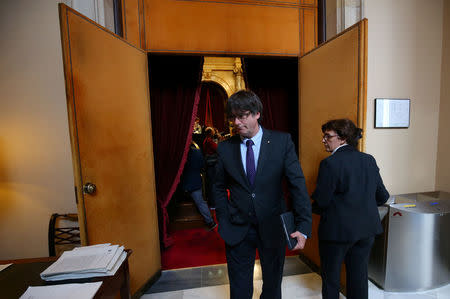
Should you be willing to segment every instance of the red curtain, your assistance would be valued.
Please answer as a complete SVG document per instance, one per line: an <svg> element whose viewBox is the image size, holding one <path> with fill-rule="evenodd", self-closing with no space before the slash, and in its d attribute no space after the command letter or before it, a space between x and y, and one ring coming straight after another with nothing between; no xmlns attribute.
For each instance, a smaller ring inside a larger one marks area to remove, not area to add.
<svg viewBox="0 0 450 299"><path fill-rule="evenodd" d="M210 99L209 90L207 90L206 101L206 105L205 122L205 126L214 127L212 116L211 102Z"/></svg>
<svg viewBox="0 0 450 299"><path fill-rule="evenodd" d="M225 91L219 84L212 82L202 82L202 87L199 105L198 108L198 116L202 125L208 126L206 123L206 116L209 115L212 121L212 125L217 128L221 132L228 130L225 120L225 102L227 98L227 95ZM209 96L209 104L212 110L209 110L208 101L208 94Z"/></svg>
<svg viewBox="0 0 450 299"><path fill-rule="evenodd" d="M202 64L202 57L149 55L150 92L155 171L156 188L161 239L163 246L168 247L174 242L168 233L168 225L169 219L167 211L167 207L178 184L186 159L192 136L192 131L200 97L200 84Z"/></svg>

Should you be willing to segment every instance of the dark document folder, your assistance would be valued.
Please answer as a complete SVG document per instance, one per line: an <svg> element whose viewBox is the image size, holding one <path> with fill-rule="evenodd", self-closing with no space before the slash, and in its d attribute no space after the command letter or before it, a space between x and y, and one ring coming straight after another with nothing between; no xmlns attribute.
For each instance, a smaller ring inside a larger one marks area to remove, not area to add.
<svg viewBox="0 0 450 299"><path fill-rule="evenodd" d="M292 250L297 244L297 239L295 238L290 237L290 233L291 234L296 231L295 226L293 213L291 212L287 212L280 215L283 232L285 236L289 250Z"/></svg>

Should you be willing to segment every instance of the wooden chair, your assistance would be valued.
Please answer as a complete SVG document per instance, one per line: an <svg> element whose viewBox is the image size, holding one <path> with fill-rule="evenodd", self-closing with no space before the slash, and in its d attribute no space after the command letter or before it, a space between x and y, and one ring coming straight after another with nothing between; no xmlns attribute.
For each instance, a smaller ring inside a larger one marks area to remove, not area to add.
<svg viewBox="0 0 450 299"><path fill-rule="evenodd" d="M60 214L54 213L51 217L49 223L48 236L49 256L53 256L60 255L64 251L73 249L74 247L81 246L79 226L78 225L78 218L77 214L73 213L69 214Z"/></svg>

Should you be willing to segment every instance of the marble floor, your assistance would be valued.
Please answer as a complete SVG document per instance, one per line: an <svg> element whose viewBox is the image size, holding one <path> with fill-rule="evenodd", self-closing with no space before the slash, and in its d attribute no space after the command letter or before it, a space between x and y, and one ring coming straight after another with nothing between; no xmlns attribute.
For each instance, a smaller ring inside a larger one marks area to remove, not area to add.
<svg viewBox="0 0 450 299"><path fill-rule="evenodd" d="M161 277L141 298L146 299L229 299L229 285L226 264L175 270L163 271ZM321 299L321 279L319 275L313 271L297 257L286 257L282 286L283 298ZM402 293L384 292L369 281L369 299L439 299L450 298L450 284L440 288L424 292L410 293ZM261 275L261 268L258 260L255 265L254 274L254 293L253 298L256 299L260 297L262 284ZM340 298L346 298L341 293Z"/></svg>

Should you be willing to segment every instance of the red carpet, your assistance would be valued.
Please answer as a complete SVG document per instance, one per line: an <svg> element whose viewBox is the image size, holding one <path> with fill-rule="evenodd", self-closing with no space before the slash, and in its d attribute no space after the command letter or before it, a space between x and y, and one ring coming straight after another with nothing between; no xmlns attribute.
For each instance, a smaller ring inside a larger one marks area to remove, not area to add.
<svg viewBox="0 0 450 299"><path fill-rule="evenodd" d="M162 269L164 270L211 265L226 263L224 242L216 230L210 231L206 231L205 228L195 228L193 229L181 230L173 232L171 235L174 240L174 244L170 247L162 252ZM288 256L296 255L299 253L286 250L286 255Z"/></svg>
<svg viewBox="0 0 450 299"><path fill-rule="evenodd" d="M181 230L173 232L171 236L174 240L174 244L166 250L162 251L162 270L210 265L226 263L225 254L225 246L223 241L217 232L217 229L209 232L204 229L206 228L195 228L193 229Z"/></svg>

